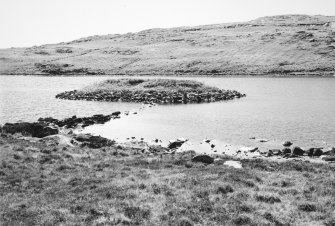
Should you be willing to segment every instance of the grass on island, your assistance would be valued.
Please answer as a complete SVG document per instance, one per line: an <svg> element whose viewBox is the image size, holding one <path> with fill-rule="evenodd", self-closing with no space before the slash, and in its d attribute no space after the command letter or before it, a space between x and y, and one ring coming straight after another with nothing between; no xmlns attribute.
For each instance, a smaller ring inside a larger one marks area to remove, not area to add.
<svg viewBox="0 0 335 226"><path fill-rule="evenodd" d="M242 160L243 169L228 168L221 163L207 165L191 162L189 153L159 156L148 156L120 146L100 149L47 147L37 143L33 144L26 141L10 140L1 138L0 151L0 225L7 225L206 225L335 225L335 166L328 164L314 164L306 162L292 161L280 163L263 160Z"/></svg>
<svg viewBox="0 0 335 226"><path fill-rule="evenodd" d="M102 92L112 92L119 91L117 92L128 91L134 92L155 91L163 91L167 93L186 92L199 92L197 91L206 92L217 92L221 90L219 88L207 86L202 83L197 81L187 80L165 79L112 79L96 83L83 88L81 91L85 93Z"/></svg>

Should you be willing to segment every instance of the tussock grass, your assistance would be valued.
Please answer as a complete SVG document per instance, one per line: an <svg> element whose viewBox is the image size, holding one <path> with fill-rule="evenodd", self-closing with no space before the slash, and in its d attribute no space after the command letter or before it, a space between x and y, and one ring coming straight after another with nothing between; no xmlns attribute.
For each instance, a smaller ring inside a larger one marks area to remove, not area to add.
<svg viewBox="0 0 335 226"><path fill-rule="evenodd" d="M277 163L264 160L242 160L243 169L230 168L218 163L207 165L193 162L191 167L187 166L190 153L159 156L149 156L130 151L128 156L120 155L117 147L109 147L100 149L78 148L47 147L43 144L7 138L2 138L0 149L0 225L7 225L304 225L308 224L321 225L334 225L335 193L335 165L295 162ZM21 158L13 157L18 154ZM123 151L129 151L125 147Z"/></svg>

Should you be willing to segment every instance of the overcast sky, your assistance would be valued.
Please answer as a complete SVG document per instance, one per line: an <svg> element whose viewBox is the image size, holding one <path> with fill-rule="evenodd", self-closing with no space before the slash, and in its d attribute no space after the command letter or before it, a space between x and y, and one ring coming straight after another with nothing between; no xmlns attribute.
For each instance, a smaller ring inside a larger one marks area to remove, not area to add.
<svg viewBox="0 0 335 226"><path fill-rule="evenodd" d="M68 41L86 36L132 32L158 27L163 28L181 26L188 26L219 23L246 21L263 16L284 14L335 15L335 0L163 0L42 0L0 0L0 48L18 47L29 46Z"/></svg>

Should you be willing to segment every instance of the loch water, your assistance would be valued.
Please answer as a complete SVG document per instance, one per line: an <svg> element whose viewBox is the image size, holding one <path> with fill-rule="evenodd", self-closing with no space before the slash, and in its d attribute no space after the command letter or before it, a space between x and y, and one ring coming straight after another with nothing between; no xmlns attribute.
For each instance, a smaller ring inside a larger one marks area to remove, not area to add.
<svg viewBox="0 0 335 226"><path fill-rule="evenodd" d="M161 105L149 108L137 103L121 103L61 100L53 98L56 94L65 91L81 88L86 85L106 79L111 77L77 76L73 77L9 76L0 76L0 123L21 121L35 121L40 117L66 118L73 115L82 116L89 116L95 114L109 114L115 111L131 111L128 116L122 115L121 119L111 121L103 125L96 125L88 127L85 131L111 138L125 139L131 137L168 140L183 137L195 140L201 140L206 138L223 140L229 143L238 144L250 144L250 137L263 138L282 141L290 140L301 146L318 146L322 147L335 145L335 78L311 78L303 77L295 78L243 77L207 78L200 77L184 78L177 79L192 79L203 82L207 85L214 86L224 89L233 89L246 94L245 98L213 103L168 105Z"/></svg>

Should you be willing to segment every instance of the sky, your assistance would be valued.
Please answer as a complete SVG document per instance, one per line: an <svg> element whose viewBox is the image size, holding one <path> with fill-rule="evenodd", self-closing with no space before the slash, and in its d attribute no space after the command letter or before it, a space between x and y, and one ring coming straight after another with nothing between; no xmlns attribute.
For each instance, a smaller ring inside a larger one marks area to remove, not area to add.
<svg viewBox="0 0 335 226"><path fill-rule="evenodd" d="M40 0L0 0L0 48L25 47L72 40L93 35L116 34L139 31L152 28L162 28L211 24L248 21L263 16L287 14L299 14L335 16L335 0L163 0Z"/></svg>

